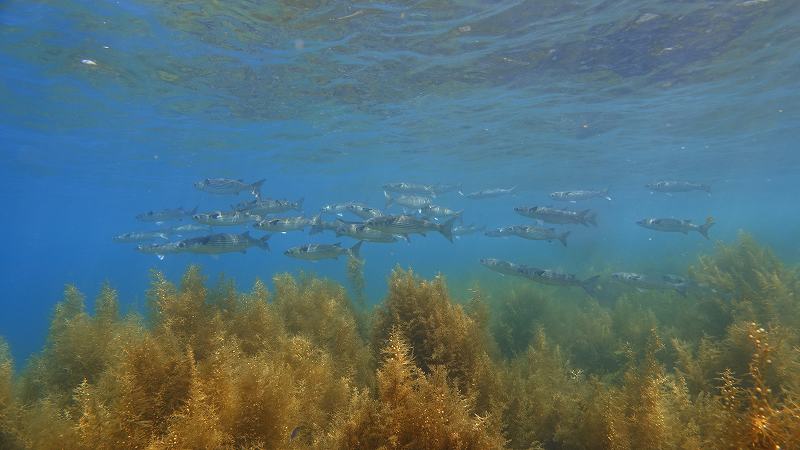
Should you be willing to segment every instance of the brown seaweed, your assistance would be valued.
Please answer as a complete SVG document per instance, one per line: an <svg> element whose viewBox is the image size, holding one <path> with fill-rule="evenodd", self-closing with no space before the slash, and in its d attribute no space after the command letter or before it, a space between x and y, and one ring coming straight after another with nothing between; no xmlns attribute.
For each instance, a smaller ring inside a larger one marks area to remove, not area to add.
<svg viewBox="0 0 800 450"><path fill-rule="evenodd" d="M690 273L699 287L686 298L663 292L624 293L607 306L567 291L516 283L487 291L474 283L469 299L454 299L441 275L426 281L409 270L395 269L390 276L387 296L370 314L337 283L309 275L276 274L273 294L259 279L248 292L239 292L232 279L221 277L211 285L197 266L190 266L176 285L155 271L147 295L147 316L121 315L116 291L104 284L90 312L76 287L67 285L63 299L55 307L45 347L15 375L7 345L0 340L0 448L343 448L684 449L705 448L800 449L800 308L796 297L800 276L746 234L733 244L721 244L714 254L701 257Z"/></svg>

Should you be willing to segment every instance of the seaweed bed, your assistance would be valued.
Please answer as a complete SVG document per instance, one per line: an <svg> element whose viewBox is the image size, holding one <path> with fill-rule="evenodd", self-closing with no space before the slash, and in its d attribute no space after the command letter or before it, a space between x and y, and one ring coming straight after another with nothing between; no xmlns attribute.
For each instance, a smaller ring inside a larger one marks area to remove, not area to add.
<svg viewBox="0 0 800 450"><path fill-rule="evenodd" d="M272 294L260 280L246 293L237 292L232 281L224 278L209 288L198 267L190 266L177 286L154 271L145 315L121 315L115 290L106 285L97 299L93 315L86 311L82 294L70 285L55 309L46 347L15 375L6 345L0 342L0 448L336 448L479 449L502 448L613 448L617 449L800 448L800 275L744 233L735 244L721 244L714 255L702 256L688 272L700 289L683 298L671 292L624 292L603 306L576 290L560 290L510 281L503 292L482 293L479 289L461 303L451 298L441 276L428 281L398 267L390 276L387 297L373 308L364 307L361 265L353 261L348 265L357 301L351 301L344 286L310 276L275 275Z"/></svg>

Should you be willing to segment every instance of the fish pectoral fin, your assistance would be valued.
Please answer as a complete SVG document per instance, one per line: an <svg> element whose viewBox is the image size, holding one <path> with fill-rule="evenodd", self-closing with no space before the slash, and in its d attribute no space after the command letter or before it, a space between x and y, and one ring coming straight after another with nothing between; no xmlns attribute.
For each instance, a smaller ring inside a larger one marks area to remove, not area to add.
<svg viewBox="0 0 800 450"><path fill-rule="evenodd" d="M161 254L157 255L156 255L159 260L163 261L165 259L165 255L159 255Z"/></svg>

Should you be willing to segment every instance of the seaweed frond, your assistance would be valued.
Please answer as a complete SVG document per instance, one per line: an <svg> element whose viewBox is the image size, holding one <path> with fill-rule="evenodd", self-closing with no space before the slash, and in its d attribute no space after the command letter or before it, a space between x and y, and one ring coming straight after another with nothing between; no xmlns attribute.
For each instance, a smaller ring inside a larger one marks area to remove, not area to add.
<svg viewBox="0 0 800 450"><path fill-rule="evenodd" d="M358 392L354 395L349 408L339 418L340 425L332 436L333 445L337 448L415 448L438 449L484 449L503 448L504 440L499 431L488 418L474 414L473 402L470 398L462 396L457 388L449 383L446 370L440 366L433 367L427 374L416 365L411 355L411 348L401 330L395 329L390 334L386 344L382 350L383 362L377 374L378 386L378 399L371 399Z"/></svg>
<svg viewBox="0 0 800 450"><path fill-rule="evenodd" d="M376 313L373 342L376 348L382 348L389 340L390 334L399 330L413 350L416 364L426 373L431 373L433 366L442 366L463 392L473 392L483 387L477 384L475 377L486 363L488 332L484 325L466 313L462 306L451 302L443 277L438 276L431 281L418 279L413 272L396 268L389 279L389 291L386 299Z"/></svg>
<svg viewBox="0 0 800 450"><path fill-rule="evenodd" d="M297 279L288 274L279 274L274 277L275 292L274 303L287 331L291 335L299 335L309 339L314 345L323 349L336 360L335 368L343 374L354 376L361 381L366 381L369 377L370 358L369 351L359 332L358 321L354 307L348 298L343 287L330 281L312 277Z"/></svg>

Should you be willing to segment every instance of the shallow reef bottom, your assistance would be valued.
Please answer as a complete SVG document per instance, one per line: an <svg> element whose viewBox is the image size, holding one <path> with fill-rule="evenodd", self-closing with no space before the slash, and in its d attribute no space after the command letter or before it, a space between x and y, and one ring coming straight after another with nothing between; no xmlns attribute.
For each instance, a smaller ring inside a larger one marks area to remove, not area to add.
<svg viewBox="0 0 800 450"><path fill-rule="evenodd" d="M349 264L353 294L335 282L304 275L276 274L272 293L258 280L249 292L237 292L232 280L222 278L211 287L196 266L189 267L177 285L154 271L145 313L120 315L116 291L104 285L91 315L79 290L69 285L54 312L45 348L15 375L7 346L0 341L0 449L236 448L449 449L702 449L717 448L800 449L800 274L744 233L732 244L720 244L714 254L702 256L688 271L698 289L685 298L669 291L622 292L602 304L577 290L549 288L514 280L491 292L474 289L469 299L453 300L442 277L423 280L410 270L394 269L389 279L388 293L379 305L365 307L361 264Z"/></svg>

